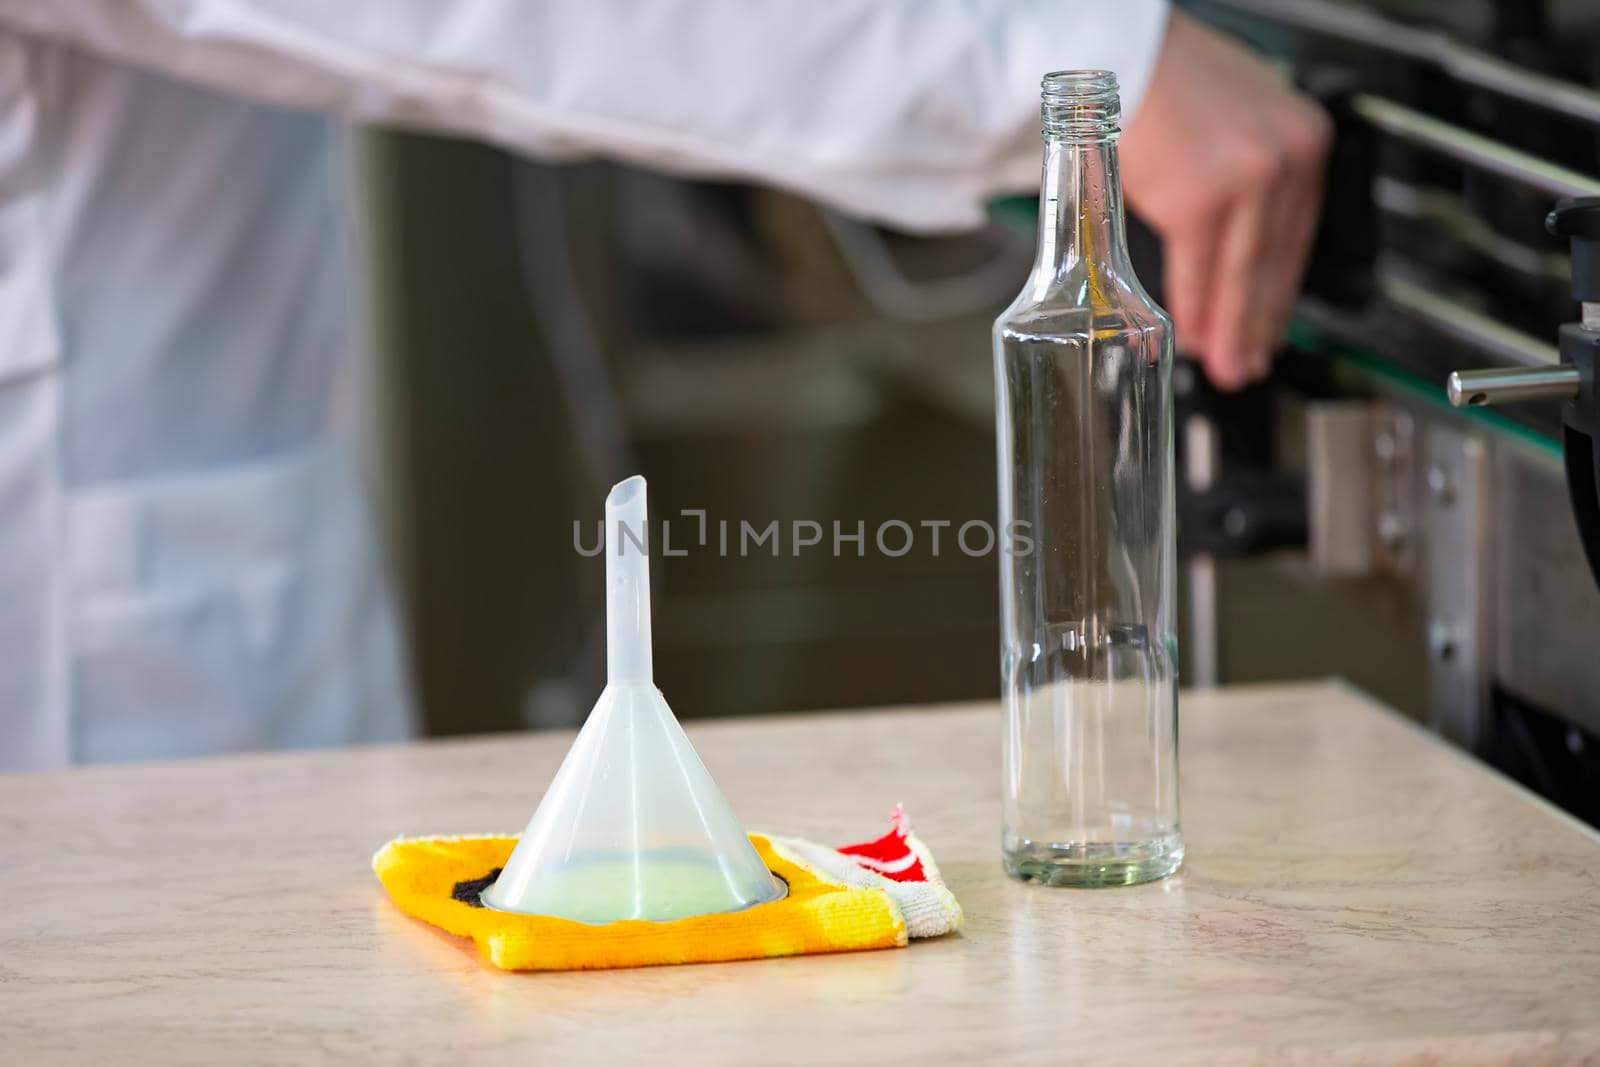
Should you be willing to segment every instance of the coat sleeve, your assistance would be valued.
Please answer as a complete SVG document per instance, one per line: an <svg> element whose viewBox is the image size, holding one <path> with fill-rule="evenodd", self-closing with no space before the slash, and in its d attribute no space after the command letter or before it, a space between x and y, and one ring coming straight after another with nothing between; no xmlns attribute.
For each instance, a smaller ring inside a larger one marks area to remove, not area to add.
<svg viewBox="0 0 1600 1067"><path fill-rule="evenodd" d="M1137 105L1158 56L1167 16L1165 0L827 0L338 0L0 0L0 26L279 106L326 111L353 120L468 135L545 159L604 156L688 176L735 178L783 187L857 215L916 230L953 229L978 223L987 197L1035 187L1039 157L1037 89L1041 74L1053 69L1099 67L1118 71L1127 113Z"/></svg>

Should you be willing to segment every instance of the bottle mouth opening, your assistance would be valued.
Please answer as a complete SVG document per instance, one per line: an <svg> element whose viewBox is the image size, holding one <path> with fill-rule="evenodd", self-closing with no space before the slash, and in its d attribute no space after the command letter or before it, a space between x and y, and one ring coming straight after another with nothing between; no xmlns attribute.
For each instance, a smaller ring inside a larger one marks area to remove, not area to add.
<svg viewBox="0 0 1600 1067"><path fill-rule="evenodd" d="M1045 140L1101 140L1115 137L1120 131L1120 104L1116 74L1108 70L1067 70L1047 73L1041 81L1041 108L1042 132Z"/></svg>

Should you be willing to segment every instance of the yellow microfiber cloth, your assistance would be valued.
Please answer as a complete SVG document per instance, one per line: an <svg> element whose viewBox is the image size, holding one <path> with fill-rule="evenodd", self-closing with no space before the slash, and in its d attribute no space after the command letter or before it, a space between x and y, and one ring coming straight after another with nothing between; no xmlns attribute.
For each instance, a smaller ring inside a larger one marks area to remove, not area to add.
<svg viewBox="0 0 1600 1067"><path fill-rule="evenodd" d="M891 832L874 841L835 849L799 839L753 834L750 839L771 870L788 884L784 898L741 911L662 922L631 920L602 925L492 910L482 905L478 895L494 880L518 841L516 836L401 838L385 844L373 858L374 871L397 906L404 912L455 935L473 939L485 959L506 971L592 969L731 960L905 946L910 938L937 936L959 928L962 909L940 878L932 857L897 807Z"/></svg>

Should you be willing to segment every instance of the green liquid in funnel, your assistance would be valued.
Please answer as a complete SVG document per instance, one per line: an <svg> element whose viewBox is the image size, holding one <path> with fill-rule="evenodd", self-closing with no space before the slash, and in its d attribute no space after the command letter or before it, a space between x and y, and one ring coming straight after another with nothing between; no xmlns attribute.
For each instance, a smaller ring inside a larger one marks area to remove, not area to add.
<svg viewBox="0 0 1600 1067"><path fill-rule="evenodd" d="M708 860L685 857L640 858L636 863L631 857L575 862L563 871L557 883L535 894L538 911L597 925L625 919L666 921L742 909L766 901L752 900L730 906L730 889L719 868ZM774 898L782 897L782 883L774 879L780 890Z"/></svg>

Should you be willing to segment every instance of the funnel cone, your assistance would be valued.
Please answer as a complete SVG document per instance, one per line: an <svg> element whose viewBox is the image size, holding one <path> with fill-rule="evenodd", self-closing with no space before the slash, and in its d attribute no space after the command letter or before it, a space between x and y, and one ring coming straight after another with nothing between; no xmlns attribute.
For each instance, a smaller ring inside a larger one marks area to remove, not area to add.
<svg viewBox="0 0 1600 1067"><path fill-rule="evenodd" d="M644 479L635 476L613 488L606 507L608 655L609 681L497 880L481 897L487 905L503 910L565 917L590 924L635 919L662 921L740 909L779 898L784 890L761 860L651 678L649 590Z"/></svg>

